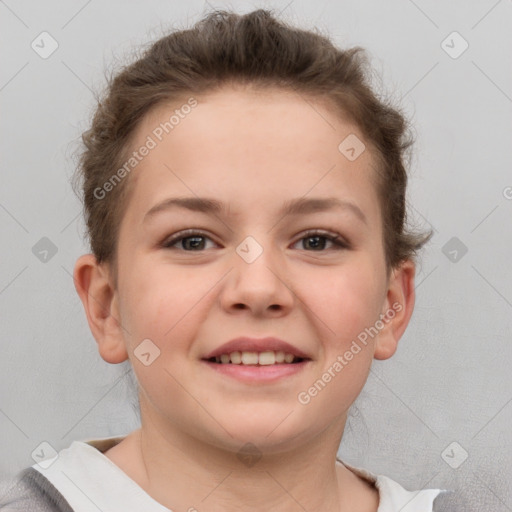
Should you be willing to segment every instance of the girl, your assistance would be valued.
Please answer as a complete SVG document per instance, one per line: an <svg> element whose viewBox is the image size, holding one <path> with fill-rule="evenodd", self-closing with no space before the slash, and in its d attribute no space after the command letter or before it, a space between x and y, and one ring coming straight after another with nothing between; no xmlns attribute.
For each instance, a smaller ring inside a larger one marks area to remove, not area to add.
<svg viewBox="0 0 512 512"><path fill-rule="evenodd" d="M373 359L391 358L414 310L414 256L429 236L408 232L405 226L406 173L404 161L406 121L396 110L378 100L367 83L360 47L343 51L318 34L289 27L262 9L243 15L216 10L189 30L175 32L159 40L138 60L115 77L83 139L85 147L76 179L83 188L85 213L92 253L79 257L74 270L75 285L102 358L113 365L129 359L138 381L141 428L126 436L73 442L71 446L23 471L5 504L6 509L81 511L226 511L423 512L439 510L446 495L440 488L409 492L388 477L350 466L336 457L350 407L366 383Z"/></svg>

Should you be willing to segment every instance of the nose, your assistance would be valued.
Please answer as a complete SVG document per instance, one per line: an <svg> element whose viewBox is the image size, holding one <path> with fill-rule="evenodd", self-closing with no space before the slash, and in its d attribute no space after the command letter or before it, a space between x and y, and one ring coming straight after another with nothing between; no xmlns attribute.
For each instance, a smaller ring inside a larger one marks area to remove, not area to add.
<svg viewBox="0 0 512 512"><path fill-rule="evenodd" d="M293 307L295 296L292 290L292 285L287 278L285 265L277 250L269 245L258 244L258 252L262 252L254 259L245 255L251 252L244 253L242 243L238 251L234 251L233 258L233 267L227 276L220 294L220 302L223 309L231 314L239 313L246 310L250 311L254 316L265 317L274 317L286 315ZM255 251L254 240L249 246L251 251Z"/></svg>

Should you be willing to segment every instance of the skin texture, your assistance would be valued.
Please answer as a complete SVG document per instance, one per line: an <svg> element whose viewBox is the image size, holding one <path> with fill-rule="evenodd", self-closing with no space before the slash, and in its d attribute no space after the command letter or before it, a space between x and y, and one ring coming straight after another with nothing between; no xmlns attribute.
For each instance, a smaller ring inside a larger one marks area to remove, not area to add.
<svg viewBox="0 0 512 512"><path fill-rule="evenodd" d="M334 114L334 110L320 100L306 99L290 90L227 88L197 98L198 104L140 163L128 178L134 180L132 194L119 230L118 289L114 289L111 269L107 264L98 265L93 255L83 255L76 261L74 279L102 359L113 364L130 359L139 383L142 427L105 454L157 501L174 510L244 511L249 510L367 511L377 511L378 491L335 460L349 409L365 384L373 359L391 358L408 323L414 307L414 265L409 260L388 275L385 263L381 210L374 182L375 170L369 147L354 161L349 161L337 147L351 133L364 140L358 128ZM306 352L312 358L302 371L274 383L248 384L215 372L200 359L228 340L244 335L259 338L267 336L279 337ZM299 392L308 390L365 329L372 325L396 303L402 307L382 328L307 405L297 400ZM284 217L278 213L284 200L335 197L355 204L364 214L365 222L347 208ZM176 208L143 220L146 212L163 199L180 196L213 198L226 204L226 212L209 214ZM177 105L159 105L140 123L132 147L139 148L158 124L168 118ZM160 245L174 234L192 228L203 232L195 251L185 239L168 249ZM235 250L250 235L264 250L256 260L248 264ZM143 365L133 352L147 338L161 351L149 366ZM322 230L340 234L350 247L338 247L326 239L304 238L306 230ZM249 468L236 455L247 442L254 443L262 457Z"/></svg>

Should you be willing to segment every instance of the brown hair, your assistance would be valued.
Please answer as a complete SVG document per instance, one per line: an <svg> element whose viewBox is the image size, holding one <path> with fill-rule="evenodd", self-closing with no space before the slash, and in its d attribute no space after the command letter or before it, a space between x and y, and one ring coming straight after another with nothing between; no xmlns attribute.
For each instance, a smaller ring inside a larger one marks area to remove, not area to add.
<svg viewBox="0 0 512 512"><path fill-rule="evenodd" d="M116 257L119 227L129 200L129 176L119 182L104 198L98 199L96 191L106 183L126 160L133 135L142 118L156 105L175 101L189 95L211 92L228 84L254 85L291 89L322 101L329 101L343 115L358 126L371 149L377 164L377 181L384 225L383 240L388 270L415 256L416 251L430 238L431 234L413 233L406 229L406 196L407 174L405 166L406 151L412 143L406 119L398 110L377 98L369 84L365 52L360 46L340 51L326 36L288 26L274 17L270 11L261 9L242 15L222 10L212 11L190 29L170 33L145 50L140 58L110 79L105 96L99 101L90 129L81 136L84 146L73 182L73 190L83 189L84 215L92 251L99 262L107 262L113 265L114 279L117 283Z"/></svg>

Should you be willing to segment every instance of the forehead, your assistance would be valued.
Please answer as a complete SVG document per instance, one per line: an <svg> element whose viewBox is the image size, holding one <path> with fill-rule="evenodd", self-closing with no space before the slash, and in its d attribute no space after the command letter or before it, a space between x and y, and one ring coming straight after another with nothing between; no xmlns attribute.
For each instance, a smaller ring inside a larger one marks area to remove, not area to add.
<svg viewBox="0 0 512 512"><path fill-rule="evenodd" d="M332 196L335 190L342 195L366 196L360 198L366 208L377 215L374 163L367 144L356 125L343 119L328 102L280 89L243 88L225 88L205 95L194 97L195 104L186 96L179 101L159 105L146 115L136 131L132 148L136 150L151 140L152 149L143 157L130 177L132 192L129 208L137 210L137 218L160 200L170 195L186 195L213 196L236 205L249 205L251 198L258 198L270 204L312 193ZM366 144L366 149L353 161L342 152L345 140Z"/></svg>

